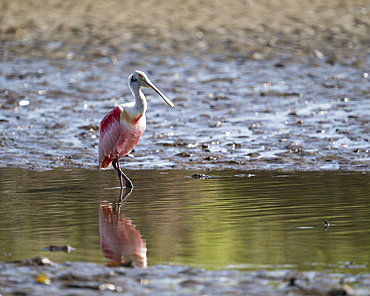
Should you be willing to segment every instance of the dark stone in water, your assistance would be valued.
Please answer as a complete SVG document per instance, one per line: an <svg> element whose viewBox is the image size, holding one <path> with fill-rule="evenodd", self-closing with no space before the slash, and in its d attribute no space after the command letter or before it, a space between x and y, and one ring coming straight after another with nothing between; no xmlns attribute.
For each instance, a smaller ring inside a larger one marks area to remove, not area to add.
<svg viewBox="0 0 370 296"><path fill-rule="evenodd" d="M69 245L59 246L51 245L48 247L43 248L40 250L49 251L53 251L51 252L60 251L68 253L72 251L73 250L75 250L75 248L74 248Z"/></svg>
<svg viewBox="0 0 370 296"><path fill-rule="evenodd" d="M202 173L203 174L196 174L192 175L192 178L197 179L201 179L202 180L208 178L209 178L209 176Z"/></svg>
<svg viewBox="0 0 370 296"><path fill-rule="evenodd" d="M31 259L23 260L18 260L11 262L13 263L22 265L27 266L44 266L46 265L51 266L55 266L56 264L46 257L37 256L37 257Z"/></svg>

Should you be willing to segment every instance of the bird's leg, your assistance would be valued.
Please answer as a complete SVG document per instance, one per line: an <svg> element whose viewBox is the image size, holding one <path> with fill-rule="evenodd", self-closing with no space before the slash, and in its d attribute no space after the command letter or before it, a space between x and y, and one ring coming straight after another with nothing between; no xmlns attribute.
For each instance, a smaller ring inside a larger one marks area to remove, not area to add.
<svg viewBox="0 0 370 296"><path fill-rule="evenodd" d="M120 200L122 200L123 194L123 178L125 181L126 188L133 188L133 185L131 181L122 171L119 164L119 156L117 155L115 160L113 160L112 164L113 166L117 171L121 187L120 198Z"/></svg>
<svg viewBox="0 0 370 296"><path fill-rule="evenodd" d="M117 155L116 157L116 161L118 172L119 175L121 180L121 184L123 183L122 181L122 177L125 181L125 184L127 188L132 188L134 187L131 181L122 171L120 167L119 160L119 156ZM122 188L122 185L121 186Z"/></svg>
<svg viewBox="0 0 370 296"><path fill-rule="evenodd" d="M113 160L112 164L113 166L116 170L117 171L120 183L120 191L119 200L120 202L123 198L123 181L122 177L124 176L127 178L124 180L128 179L121 170L119 164L119 157L118 154L115 160ZM127 185L127 182L126 183Z"/></svg>
<svg viewBox="0 0 370 296"><path fill-rule="evenodd" d="M119 200L121 200L123 195L123 186L122 177L120 173L120 171L117 167L116 162L116 160L113 160L112 164L114 168L115 168L118 173L118 175L120 183L120 193Z"/></svg>

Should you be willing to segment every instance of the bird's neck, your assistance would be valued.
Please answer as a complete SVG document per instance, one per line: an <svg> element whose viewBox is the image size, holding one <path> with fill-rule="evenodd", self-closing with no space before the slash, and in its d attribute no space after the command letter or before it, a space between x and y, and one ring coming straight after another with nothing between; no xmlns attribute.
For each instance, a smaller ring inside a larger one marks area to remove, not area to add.
<svg viewBox="0 0 370 296"><path fill-rule="evenodd" d="M133 110L136 114L141 115L145 113L147 109L147 102L145 96L141 90L141 86L137 85L132 85L131 90L133 95L135 99L135 104Z"/></svg>

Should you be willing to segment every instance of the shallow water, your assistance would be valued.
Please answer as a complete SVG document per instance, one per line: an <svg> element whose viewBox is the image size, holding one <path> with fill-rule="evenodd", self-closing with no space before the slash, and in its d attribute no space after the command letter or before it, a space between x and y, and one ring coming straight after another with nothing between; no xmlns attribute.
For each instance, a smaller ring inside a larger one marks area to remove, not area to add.
<svg viewBox="0 0 370 296"><path fill-rule="evenodd" d="M305 172L283 173L268 171L243 172L237 171L205 171L210 178L202 180L191 178L194 173L205 173L200 171L172 170L140 170L127 172L136 187L121 208L120 215L125 218L126 224L132 225L141 233L134 238L147 247L148 266L169 262L177 264L216 269L234 268L244 270L275 269L289 269L307 271L349 272L354 273L369 272L369 243L370 203L368 198L370 177L366 173L326 172ZM41 172L11 168L0 168L0 238L0 262L28 258L43 254L56 262L81 261L101 263L107 262L100 247L99 222L99 206L101 201L116 202L119 193L116 173L112 170L102 172L82 169L57 169ZM50 245L67 245L77 248L70 253L42 251L41 249ZM323 226L326 219L331 225L327 229Z"/></svg>

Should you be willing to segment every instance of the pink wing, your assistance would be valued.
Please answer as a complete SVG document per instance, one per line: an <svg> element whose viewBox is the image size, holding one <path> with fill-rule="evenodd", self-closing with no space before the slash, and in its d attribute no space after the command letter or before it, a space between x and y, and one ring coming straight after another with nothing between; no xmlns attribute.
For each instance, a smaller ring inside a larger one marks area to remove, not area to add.
<svg viewBox="0 0 370 296"><path fill-rule="evenodd" d="M121 115L124 110L122 106L117 106L105 116L101 123L100 130L99 155L99 169L108 168L117 155L120 157L127 155L136 145L145 129L146 125L146 121L145 114L141 114L136 117L127 119L125 116L121 121Z"/></svg>
<svg viewBox="0 0 370 296"><path fill-rule="evenodd" d="M116 157L116 153L115 149L117 141L120 135L120 129L121 131L120 122L120 116L123 110L123 108L119 106L116 106L105 116L101 122L100 127L99 157L99 169L108 168Z"/></svg>

